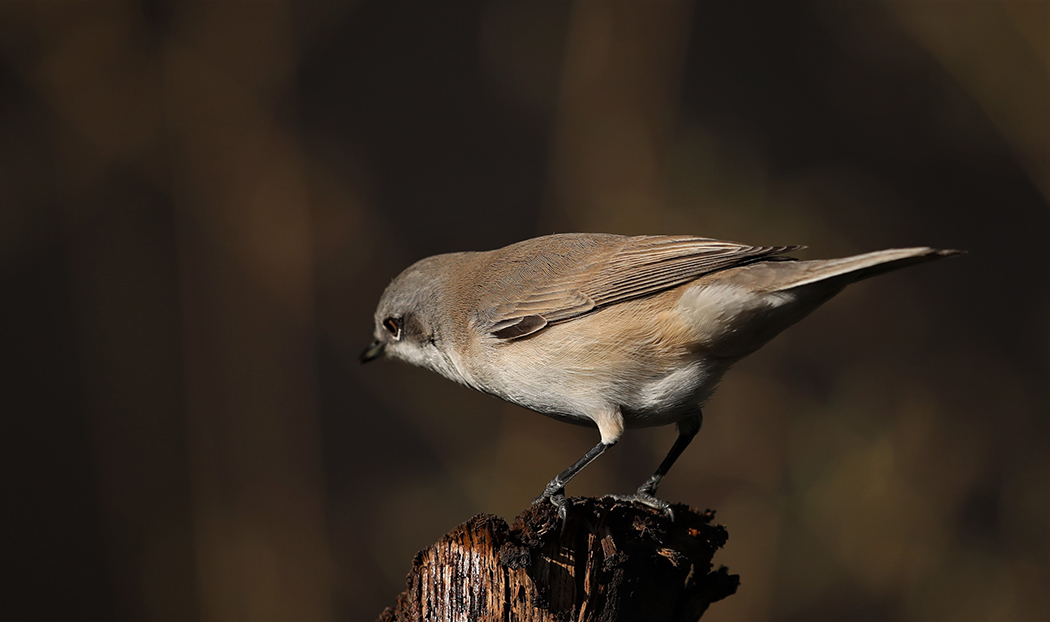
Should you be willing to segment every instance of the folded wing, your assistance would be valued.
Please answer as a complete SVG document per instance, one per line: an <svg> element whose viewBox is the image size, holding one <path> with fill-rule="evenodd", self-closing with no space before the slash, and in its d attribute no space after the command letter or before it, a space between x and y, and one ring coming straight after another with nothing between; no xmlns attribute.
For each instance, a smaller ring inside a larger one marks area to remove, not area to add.
<svg viewBox="0 0 1050 622"><path fill-rule="evenodd" d="M604 307L668 290L713 272L768 259L788 259L775 256L803 247L797 246L763 247L689 236L602 236L600 245L587 247L585 251L573 252L578 246L568 244L566 254L555 257L536 256L530 261L514 266L514 297L486 314L491 319L487 332L500 339L511 340L530 335L552 324L569 320ZM556 255L563 246L547 243Z"/></svg>

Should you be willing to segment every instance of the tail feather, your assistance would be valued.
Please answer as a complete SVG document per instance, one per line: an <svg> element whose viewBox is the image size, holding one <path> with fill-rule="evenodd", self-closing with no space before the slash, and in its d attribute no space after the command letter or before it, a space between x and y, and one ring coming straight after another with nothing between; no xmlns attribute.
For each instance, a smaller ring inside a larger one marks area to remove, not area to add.
<svg viewBox="0 0 1050 622"><path fill-rule="evenodd" d="M965 251L950 249L938 249L927 247L912 247L914 248L888 249L837 259L799 262L798 266L806 269L793 272L796 278L778 283L778 290L787 290L842 276L848 276L847 284L891 271L917 264L935 260L943 257L965 253Z"/></svg>
<svg viewBox="0 0 1050 622"><path fill-rule="evenodd" d="M756 350L785 329L800 320L853 282L889 271L955 254L963 251L916 248L890 249L837 259L801 261L765 261L708 275L698 281L698 286L688 289L680 302L688 311L708 353L729 360L734 360Z"/></svg>

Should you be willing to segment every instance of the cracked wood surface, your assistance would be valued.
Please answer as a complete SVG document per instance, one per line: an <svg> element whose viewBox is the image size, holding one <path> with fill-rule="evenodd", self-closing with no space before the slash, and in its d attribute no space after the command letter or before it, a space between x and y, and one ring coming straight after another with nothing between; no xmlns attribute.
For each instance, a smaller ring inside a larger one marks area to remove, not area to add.
<svg viewBox="0 0 1050 622"><path fill-rule="evenodd" d="M722 567L712 571L712 556L729 538L724 526L713 524L714 511L699 512L685 505L674 505L675 521L655 511L610 499L570 498L569 519L562 533L554 507L545 503L525 510L511 526L497 516L481 514L450 531L440 541L415 555L405 590L379 618L380 622L425 621L623 621L696 621L711 603L735 593L740 579Z"/></svg>

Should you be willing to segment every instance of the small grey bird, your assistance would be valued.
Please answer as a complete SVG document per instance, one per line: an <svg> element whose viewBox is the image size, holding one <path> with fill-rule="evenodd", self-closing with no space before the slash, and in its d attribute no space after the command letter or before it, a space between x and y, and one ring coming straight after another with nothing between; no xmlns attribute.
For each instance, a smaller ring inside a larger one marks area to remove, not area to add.
<svg viewBox="0 0 1050 622"><path fill-rule="evenodd" d="M621 438L624 428L676 424L679 436L654 474L632 495L618 497L669 512L669 503L654 497L659 483L702 426L701 408L731 364L756 350L856 280L961 252L924 247L883 250L840 259L801 261L782 255L803 246L752 246L693 236L624 236L604 234L558 234L531 239L492 251L442 254L418 261L395 278L383 293L375 314L374 341L360 357L365 363L385 354L437 372L452 380L565 422L596 426L602 440L573 465L552 479L535 503L548 498L565 518L564 484Z"/></svg>

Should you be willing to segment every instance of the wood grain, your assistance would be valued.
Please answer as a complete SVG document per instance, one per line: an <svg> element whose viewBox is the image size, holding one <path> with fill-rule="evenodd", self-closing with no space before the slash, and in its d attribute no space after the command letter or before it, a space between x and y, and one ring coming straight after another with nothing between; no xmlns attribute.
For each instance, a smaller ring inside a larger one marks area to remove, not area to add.
<svg viewBox="0 0 1050 622"><path fill-rule="evenodd" d="M404 593L379 617L380 622L435 621L627 621L696 621L711 603L735 593L740 579L722 567L712 571L712 556L729 538L725 528L712 522L714 511L699 512L684 505L674 505L675 521L651 509L607 499L573 498L564 532L551 505L545 503L525 510L510 527L498 516L481 514L452 530L439 541L416 555Z"/></svg>

